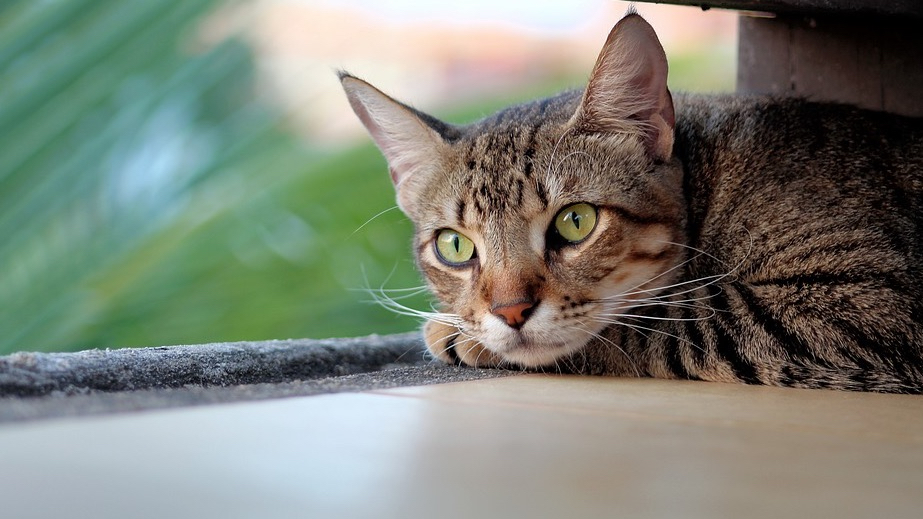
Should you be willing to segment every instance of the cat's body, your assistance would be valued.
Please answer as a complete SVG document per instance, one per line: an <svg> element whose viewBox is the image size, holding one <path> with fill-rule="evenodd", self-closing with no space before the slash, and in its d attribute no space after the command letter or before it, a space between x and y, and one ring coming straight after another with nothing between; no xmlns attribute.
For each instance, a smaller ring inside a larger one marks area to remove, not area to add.
<svg viewBox="0 0 923 519"><path fill-rule="evenodd" d="M635 367L645 375L783 385L918 392L923 385L923 156L923 121L860 110L849 106L811 103L795 99L676 96L675 155L684 165L684 197L687 204L686 245L704 254L690 250L678 281L704 280L675 287L693 306L650 306L632 312L677 321L625 320L662 331L643 334L624 326L609 328L604 335L628 353L620 361L604 346L570 361L582 371L632 374Z"/></svg>
<svg viewBox="0 0 923 519"><path fill-rule="evenodd" d="M652 28L631 14L612 30L586 89L511 108L466 127L449 126L391 100L367 84L344 74L343 81L353 106L388 159L401 207L415 223L417 262L443 307L424 327L428 347L440 359L472 365L506 365L584 373L697 379L794 386L909 392L923 389L923 122L849 107L778 99L670 95L666 88L666 64Z"/></svg>

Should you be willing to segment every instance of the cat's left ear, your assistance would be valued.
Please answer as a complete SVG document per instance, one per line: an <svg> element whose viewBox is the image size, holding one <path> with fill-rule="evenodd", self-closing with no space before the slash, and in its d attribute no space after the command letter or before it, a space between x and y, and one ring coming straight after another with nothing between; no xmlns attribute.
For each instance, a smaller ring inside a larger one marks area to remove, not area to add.
<svg viewBox="0 0 923 519"><path fill-rule="evenodd" d="M616 24L610 33L595 65L580 105L572 121L577 130L590 133L640 133L647 149L656 160L668 161L672 154L675 117L671 94L667 87L667 77L668 67L665 53L653 28L638 14L631 12Z"/></svg>
<svg viewBox="0 0 923 519"><path fill-rule="evenodd" d="M395 100L368 83L341 71L340 79L351 106L387 160L392 180L396 188L398 204L406 214L412 213L418 197L413 185L420 185L416 180L438 167L441 155L447 145L444 135L453 132L452 127Z"/></svg>

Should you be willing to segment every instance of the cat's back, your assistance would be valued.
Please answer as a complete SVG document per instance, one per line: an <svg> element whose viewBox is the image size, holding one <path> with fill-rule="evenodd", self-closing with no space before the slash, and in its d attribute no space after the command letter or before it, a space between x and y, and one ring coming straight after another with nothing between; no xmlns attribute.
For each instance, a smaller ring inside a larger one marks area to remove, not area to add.
<svg viewBox="0 0 923 519"><path fill-rule="evenodd" d="M798 230L827 223L827 229L849 226L865 228L887 235L898 235L916 251L923 249L918 231L923 229L923 119L910 118L843 105L766 97L676 95L676 153L686 168L687 200L690 206L690 228L693 238L715 226L744 226L777 237L791 235L803 239L807 233Z"/></svg>
<svg viewBox="0 0 923 519"><path fill-rule="evenodd" d="M866 173L872 174L921 176L923 167L923 119L861 109L850 105L812 102L804 99L761 96L715 95L675 94L677 154L685 161L710 160L745 160L743 165L770 166L772 170L785 170L794 177L809 176L847 176Z"/></svg>

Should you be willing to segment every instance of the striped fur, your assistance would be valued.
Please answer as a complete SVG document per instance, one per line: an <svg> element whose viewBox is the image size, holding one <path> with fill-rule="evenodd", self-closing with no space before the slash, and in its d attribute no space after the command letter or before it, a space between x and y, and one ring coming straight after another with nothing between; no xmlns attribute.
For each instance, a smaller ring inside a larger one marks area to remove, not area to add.
<svg viewBox="0 0 923 519"><path fill-rule="evenodd" d="M614 72L599 68L607 51L617 62L602 65L616 70L639 53L633 45L660 46L641 18L631 14L613 32L590 80L593 97L577 91L509 108L469 126L449 126L393 100L353 76L342 75L348 96L386 156L413 157L412 167L391 167L402 208L416 224L415 247L419 266L442 307L424 327L431 353L448 362L606 375L662 377L815 388L921 393L923 384L923 121L848 107L789 99L671 95L637 81L609 87L597 78ZM580 201L598 208L598 225L584 242L552 248L548 231L559 210ZM432 244L437 231L450 228L473 240L478 256L463 267L441 262ZM523 301L534 303L523 327L515 329L496 316L496 306ZM587 105L607 96L602 87L630 91L652 89L645 98L616 103L618 110ZM426 128L414 139L387 141L393 128ZM655 55L653 69L631 65L642 80L660 63ZM390 105L386 116L373 110ZM363 100L374 99L371 113Z"/></svg>

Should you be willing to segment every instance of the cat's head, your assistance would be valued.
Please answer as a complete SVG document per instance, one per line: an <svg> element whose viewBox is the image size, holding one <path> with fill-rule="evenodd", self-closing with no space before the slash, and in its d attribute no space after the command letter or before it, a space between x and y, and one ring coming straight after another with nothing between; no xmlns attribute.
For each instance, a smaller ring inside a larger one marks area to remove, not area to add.
<svg viewBox="0 0 923 519"><path fill-rule="evenodd" d="M390 98L367 83L345 73L340 76L351 105L387 159L399 206L415 224L415 252L418 264L452 325L505 362L531 367L545 365L579 349L627 310L642 303L674 280L675 268L682 260L686 209L682 197L682 170L672 155L674 116L672 100L666 85L667 61L653 29L639 15L629 14L612 29L585 89L510 108L468 126L448 125ZM430 340L434 355L447 359L437 340Z"/></svg>

